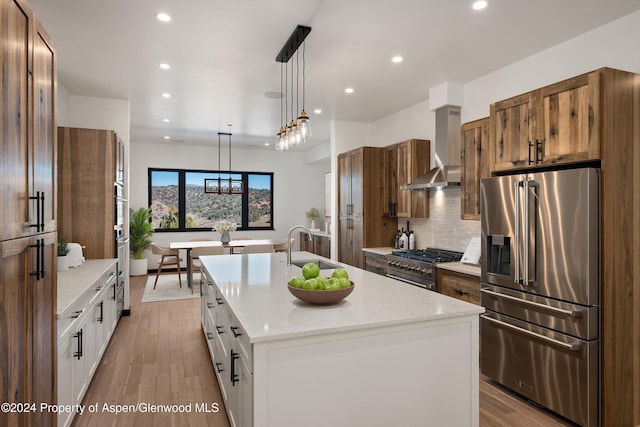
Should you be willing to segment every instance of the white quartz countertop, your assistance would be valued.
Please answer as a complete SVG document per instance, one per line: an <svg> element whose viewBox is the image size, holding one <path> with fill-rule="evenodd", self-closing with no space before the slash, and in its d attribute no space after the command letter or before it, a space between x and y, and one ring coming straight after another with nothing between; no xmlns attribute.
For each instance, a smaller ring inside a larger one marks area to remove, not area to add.
<svg viewBox="0 0 640 427"><path fill-rule="evenodd" d="M391 254L394 250L398 250L391 247L376 247L374 248L365 248L361 249L365 252L368 252L380 255L387 255Z"/></svg>
<svg viewBox="0 0 640 427"><path fill-rule="evenodd" d="M329 233L327 233L319 229L315 229L311 230L310 228L310 232L313 236L314 235L331 238L331 234Z"/></svg>
<svg viewBox="0 0 640 427"><path fill-rule="evenodd" d="M465 274L474 276L479 277L481 276L481 270L480 266L467 264L460 262L450 262L446 263L438 263L436 268L444 269Z"/></svg>
<svg viewBox="0 0 640 427"><path fill-rule="evenodd" d="M65 271L61 271L57 273L57 309L56 314L58 318L62 316L74 302L106 272L116 264L117 259L102 259L86 260L82 265Z"/></svg>
<svg viewBox="0 0 640 427"><path fill-rule="evenodd" d="M223 297L247 333L252 343L330 333L340 332L481 314L484 308L363 270L329 260L307 252L293 252L292 260L322 259L345 268L356 287L349 296L337 304L324 306L309 304L299 300L288 291L287 284L291 276L302 276L301 269L294 265L286 266L286 253L203 256L200 259L221 292ZM329 276L333 270L322 270L320 275Z"/></svg>

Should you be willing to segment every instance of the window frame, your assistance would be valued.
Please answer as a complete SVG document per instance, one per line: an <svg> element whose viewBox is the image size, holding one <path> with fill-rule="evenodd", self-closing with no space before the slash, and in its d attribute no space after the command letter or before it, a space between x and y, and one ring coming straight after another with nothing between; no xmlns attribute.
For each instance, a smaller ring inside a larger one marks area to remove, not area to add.
<svg viewBox="0 0 640 427"><path fill-rule="evenodd" d="M162 233L167 232L212 232L212 227L186 228L186 173L221 174L237 174L242 176L242 180L243 190L241 195L242 203L242 222L237 229L239 231L254 230L274 230L274 172L244 171L227 171L192 169L162 168L148 168L148 177L147 181L148 193L148 206L152 207L152 176L153 172L173 172L178 173L178 228L154 228L154 232ZM270 226L249 226L249 175L260 175L269 177L271 190L271 199Z"/></svg>

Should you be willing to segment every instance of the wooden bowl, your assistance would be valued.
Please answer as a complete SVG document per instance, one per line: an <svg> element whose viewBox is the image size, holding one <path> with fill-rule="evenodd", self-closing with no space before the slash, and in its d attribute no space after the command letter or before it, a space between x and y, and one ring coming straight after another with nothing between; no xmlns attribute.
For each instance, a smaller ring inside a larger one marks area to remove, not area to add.
<svg viewBox="0 0 640 427"><path fill-rule="evenodd" d="M312 290L293 287L289 284L287 284L288 289L294 296L303 301L313 304L324 305L337 303L349 295L354 290L354 284L351 280L351 287L333 290Z"/></svg>

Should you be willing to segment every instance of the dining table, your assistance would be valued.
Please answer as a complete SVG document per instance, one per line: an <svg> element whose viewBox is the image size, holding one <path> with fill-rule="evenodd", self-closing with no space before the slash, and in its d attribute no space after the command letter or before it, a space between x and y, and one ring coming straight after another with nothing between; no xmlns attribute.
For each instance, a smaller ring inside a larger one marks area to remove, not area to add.
<svg viewBox="0 0 640 427"><path fill-rule="evenodd" d="M172 249L185 250L187 257L187 279L188 287L192 288L193 278L191 254L191 250L195 248L210 247L220 247L229 248L230 254L238 253L234 250L252 245L276 244L276 241L269 239L240 239L238 240L232 240L226 243L212 240L204 240L182 241L170 242L169 247Z"/></svg>

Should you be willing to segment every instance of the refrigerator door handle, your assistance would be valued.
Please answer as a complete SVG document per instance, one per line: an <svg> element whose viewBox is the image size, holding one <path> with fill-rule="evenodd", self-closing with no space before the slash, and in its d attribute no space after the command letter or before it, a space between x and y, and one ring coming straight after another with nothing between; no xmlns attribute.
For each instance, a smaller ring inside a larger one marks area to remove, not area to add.
<svg viewBox="0 0 640 427"><path fill-rule="evenodd" d="M529 209L529 181L524 180L522 184L523 184L524 194L523 204L524 216L524 243L523 278L523 283L526 288L529 284L529 242L530 232Z"/></svg>
<svg viewBox="0 0 640 427"><path fill-rule="evenodd" d="M520 283L519 249L520 247L520 225L519 188L522 184L522 182L516 182L513 184L514 188L514 243L513 248L514 276L514 283Z"/></svg>
<svg viewBox="0 0 640 427"><path fill-rule="evenodd" d="M542 335L536 333L513 325L509 323L493 318L483 314L480 317L485 320L498 324L504 327L518 332L544 341L551 344L562 347L568 350L573 351L577 351L582 349L583 345L581 342L567 343Z"/></svg>
<svg viewBox="0 0 640 427"><path fill-rule="evenodd" d="M521 304L534 306L540 309L555 312L572 317L581 317L584 310L569 310L551 306L549 305L527 300L502 293L483 288L479 292L484 293L501 298L507 299Z"/></svg>

